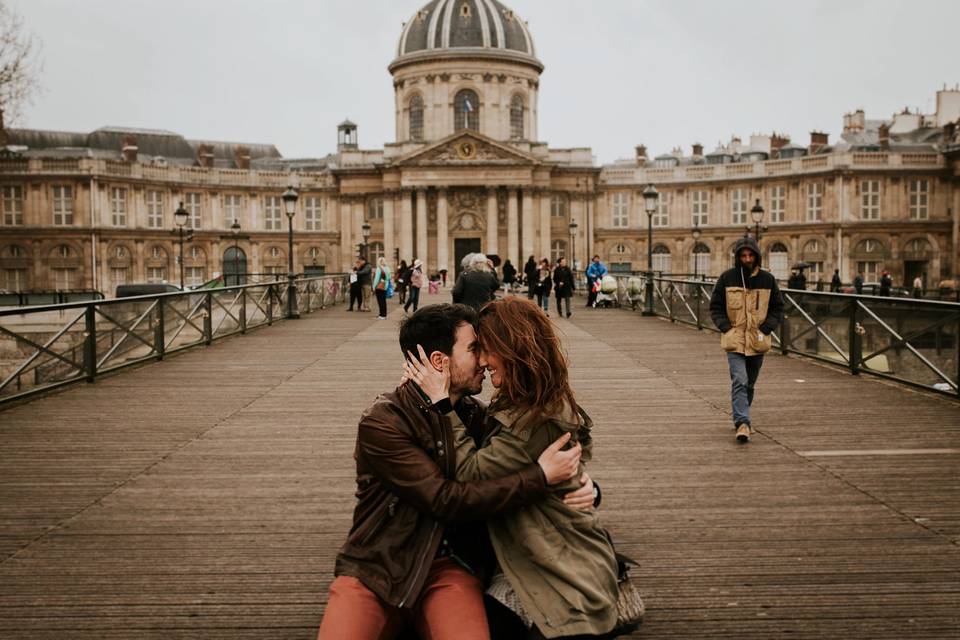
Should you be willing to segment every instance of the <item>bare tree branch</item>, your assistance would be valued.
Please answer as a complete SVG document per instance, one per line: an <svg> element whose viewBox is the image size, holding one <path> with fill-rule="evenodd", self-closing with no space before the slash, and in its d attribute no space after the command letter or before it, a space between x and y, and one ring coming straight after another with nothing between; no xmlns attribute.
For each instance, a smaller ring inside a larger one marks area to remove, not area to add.
<svg viewBox="0 0 960 640"><path fill-rule="evenodd" d="M34 34L25 31L21 16L8 6L4 0L0 0L0 129L21 117L25 106L31 103L33 98L41 89L39 78L42 67L40 56L41 44Z"/></svg>

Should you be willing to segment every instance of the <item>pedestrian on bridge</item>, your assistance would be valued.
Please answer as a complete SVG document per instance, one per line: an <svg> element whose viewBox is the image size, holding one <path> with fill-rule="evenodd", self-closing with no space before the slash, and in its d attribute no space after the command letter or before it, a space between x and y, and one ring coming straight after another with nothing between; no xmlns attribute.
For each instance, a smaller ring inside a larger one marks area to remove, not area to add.
<svg viewBox="0 0 960 640"><path fill-rule="evenodd" d="M362 303L360 311L370 312L370 301L372 290L372 270L371 266L367 261L365 257L360 257L360 266L357 271L358 281L360 285L362 297Z"/></svg>
<svg viewBox="0 0 960 640"><path fill-rule="evenodd" d="M378 320L387 320L387 304L386 300L391 288L391 274L384 257L378 259L373 285L378 305Z"/></svg>
<svg viewBox="0 0 960 640"><path fill-rule="evenodd" d="M736 243L734 251L736 265L722 274L716 283L710 304L711 317L722 334L721 345L726 351L732 387L731 396L734 427L737 440L742 443L748 442L752 431L750 414L755 388L765 353L772 347L771 334L783 320L783 304L775 277L769 272L761 269L761 256L759 247L753 237L743 237Z"/></svg>

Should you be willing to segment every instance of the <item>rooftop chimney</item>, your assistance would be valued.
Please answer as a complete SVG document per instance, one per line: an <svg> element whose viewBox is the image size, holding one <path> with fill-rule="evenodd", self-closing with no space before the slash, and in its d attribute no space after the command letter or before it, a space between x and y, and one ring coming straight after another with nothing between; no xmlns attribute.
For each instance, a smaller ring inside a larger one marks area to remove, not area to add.
<svg viewBox="0 0 960 640"><path fill-rule="evenodd" d="M641 144L636 146L636 162L638 167L642 167L646 165L647 159L647 151L646 146Z"/></svg>
<svg viewBox="0 0 960 640"><path fill-rule="evenodd" d="M780 156L780 149L790 144L790 136L786 136L775 133L770 136L770 158L776 158Z"/></svg>
<svg viewBox="0 0 960 640"><path fill-rule="evenodd" d="M121 148L123 159L126 162L132 163L137 161L138 155L138 148L135 136L127 134L123 136L122 141Z"/></svg>
<svg viewBox="0 0 960 640"><path fill-rule="evenodd" d="M214 150L213 145L207 144L199 144L197 152L197 162L200 167L211 168L214 166Z"/></svg>
<svg viewBox="0 0 960 640"><path fill-rule="evenodd" d="M703 157L703 145L699 143L694 143L692 146L692 152L694 157Z"/></svg>
<svg viewBox="0 0 960 640"><path fill-rule="evenodd" d="M812 131L810 134L811 138L808 153L811 155L815 154L828 145L828 140L829 134L816 131Z"/></svg>
<svg viewBox="0 0 960 640"><path fill-rule="evenodd" d="M879 145L882 151L889 151L890 147L890 127L884 123L879 126L878 134L879 136Z"/></svg>
<svg viewBox="0 0 960 640"><path fill-rule="evenodd" d="M250 170L250 161L251 159L249 147L241 145L234 148L234 161L236 169Z"/></svg>

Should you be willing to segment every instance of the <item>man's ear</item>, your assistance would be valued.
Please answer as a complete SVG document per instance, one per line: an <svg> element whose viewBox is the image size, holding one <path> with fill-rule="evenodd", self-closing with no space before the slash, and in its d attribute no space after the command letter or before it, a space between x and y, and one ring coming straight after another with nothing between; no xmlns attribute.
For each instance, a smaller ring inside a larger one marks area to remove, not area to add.
<svg viewBox="0 0 960 640"><path fill-rule="evenodd" d="M441 352L437 351L433 351L429 356L429 360L431 365L438 371L442 371L443 365L443 358L447 356Z"/></svg>

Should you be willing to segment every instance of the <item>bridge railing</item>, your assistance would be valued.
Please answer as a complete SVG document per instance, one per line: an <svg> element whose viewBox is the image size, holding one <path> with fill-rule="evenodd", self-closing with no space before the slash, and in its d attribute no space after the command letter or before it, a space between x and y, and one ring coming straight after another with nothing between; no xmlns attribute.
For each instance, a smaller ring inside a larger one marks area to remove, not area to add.
<svg viewBox="0 0 960 640"><path fill-rule="evenodd" d="M83 380L92 382L100 375L146 361L161 360L168 354L211 343L220 338L243 333L288 317L288 282L284 281L76 303L0 309L0 407L14 400ZM295 279L297 311L302 315L344 302L348 286L346 275L330 275L320 277Z"/></svg>
<svg viewBox="0 0 960 640"><path fill-rule="evenodd" d="M784 321L774 334L774 347L785 353L791 353L846 367L854 374L866 373L953 396L960 396L960 304L952 302L781 289L784 302ZM690 278L653 277L653 307L656 315L703 329L717 332L710 316L709 305L715 282ZM617 288L612 295L620 307L644 309L646 280L644 275L616 276Z"/></svg>

